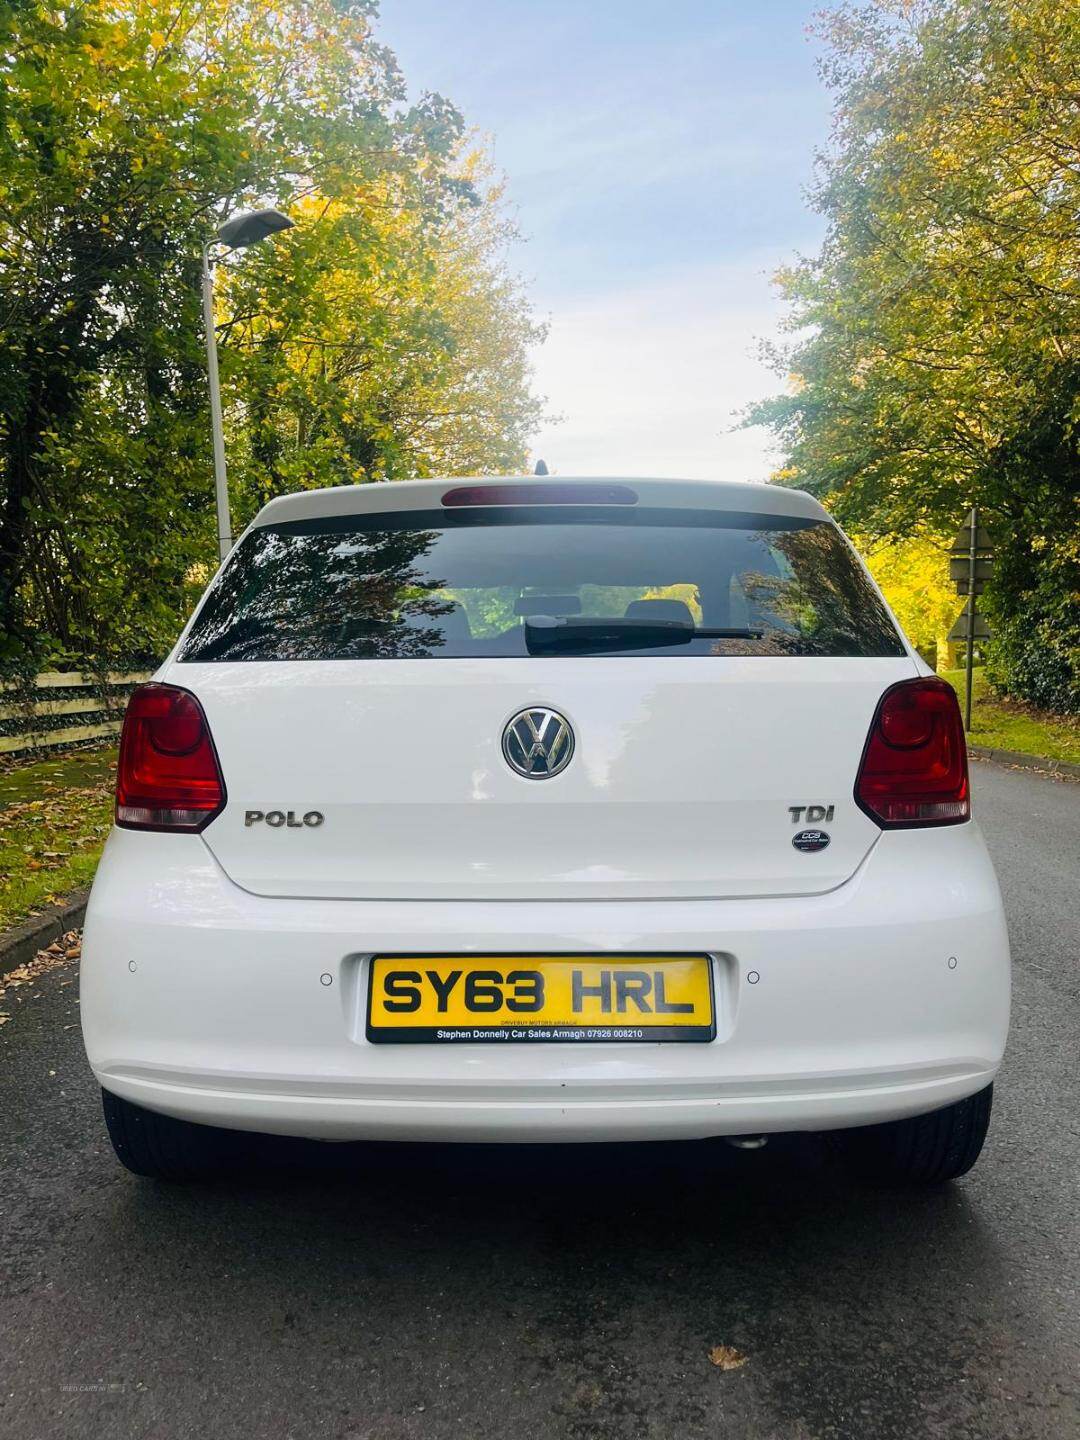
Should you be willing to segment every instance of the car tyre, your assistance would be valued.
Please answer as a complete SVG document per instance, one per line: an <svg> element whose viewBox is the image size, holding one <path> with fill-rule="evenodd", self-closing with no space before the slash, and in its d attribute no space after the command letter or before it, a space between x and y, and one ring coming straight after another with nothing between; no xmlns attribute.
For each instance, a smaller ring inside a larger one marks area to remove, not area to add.
<svg viewBox="0 0 1080 1440"><path fill-rule="evenodd" d="M147 1110L102 1089L103 1110L107 1129L117 1158L132 1173L144 1177L175 1182L214 1177L229 1170L235 1162L238 1136L232 1132L179 1119Z"/></svg>
<svg viewBox="0 0 1080 1440"><path fill-rule="evenodd" d="M979 1157L989 1126L993 1093L992 1084L976 1094L930 1113L874 1126L837 1132L838 1147L848 1162L862 1177L878 1183L905 1185L938 1185L960 1177L973 1167Z"/></svg>

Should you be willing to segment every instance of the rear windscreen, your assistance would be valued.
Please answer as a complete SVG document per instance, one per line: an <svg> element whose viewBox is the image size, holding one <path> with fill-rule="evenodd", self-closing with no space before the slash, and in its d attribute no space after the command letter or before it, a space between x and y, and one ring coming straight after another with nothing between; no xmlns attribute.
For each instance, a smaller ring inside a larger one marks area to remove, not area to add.
<svg viewBox="0 0 1080 1440"><path fill-rule="evenodd" d="M716 511L575 506L479 508L320 518L255 529L239 543L192 625L179 658L187 662L535 656L537 638L547 637L541 653L558 653L561 636L579 654L822 656L900 656L905 650L874 588L835 527L829 522Z"/></svg>

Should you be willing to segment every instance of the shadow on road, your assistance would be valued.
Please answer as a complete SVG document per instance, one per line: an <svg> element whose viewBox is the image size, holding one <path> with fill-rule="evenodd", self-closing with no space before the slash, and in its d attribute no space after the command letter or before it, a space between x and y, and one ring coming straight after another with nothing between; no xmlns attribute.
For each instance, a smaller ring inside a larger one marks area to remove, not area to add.
<svg viewBox="0 0 1080 1440"><path fill-rule="evenodd" d="M141 1308L153 1305L149 1277L165 1256L170 1303L219 1338L216 1350L265 1344L320 1373L320 1384L368 1391L367 1419L339 1432L347 1440L386 1440L441 1433L433 1412L473 1415L472 1430L447 1423L446 1434L624 1437L704 1435L722 1415L737 1434L905 1436L932 1434L935 1415L954 1433L980 1434L1015 1363L1003 1331L997 1250L960 1184L929 1192L876 1190L852 1181L814 1137L783 1137L762 1152L740 1153L721 1143L537 1147L443 1146L323 1146L273 1141L247 1176L228 1183L182 1187L127 1181L117 1215ZM747 1363L733 1375L710 1366L710 1349L734 1347ZM500 1407L501 1423L483 1424L487 1396ZM97 1260L115 1266L115 1233ZM764 1416L786 1416L783 1430L765 1428ZM1027 1316L1025 1338L1038 1346L1037 1326Z"/></svg>

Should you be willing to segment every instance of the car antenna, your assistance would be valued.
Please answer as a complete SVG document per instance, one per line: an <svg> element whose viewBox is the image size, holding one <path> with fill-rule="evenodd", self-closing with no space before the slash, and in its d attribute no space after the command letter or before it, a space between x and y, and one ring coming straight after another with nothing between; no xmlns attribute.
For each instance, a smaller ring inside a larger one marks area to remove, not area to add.
<svg viewBox="0 0 1080 1440"><path fill-rule="evenodd" d="M542 459L537 459L533 472L535 476L549 476L549 470L546 462Z"/></svg>

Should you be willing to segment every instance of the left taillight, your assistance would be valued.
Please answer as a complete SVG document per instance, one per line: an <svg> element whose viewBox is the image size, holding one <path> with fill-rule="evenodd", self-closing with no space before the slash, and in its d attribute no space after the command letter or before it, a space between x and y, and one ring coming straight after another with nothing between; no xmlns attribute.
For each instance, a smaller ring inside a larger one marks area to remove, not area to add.
<svg viewBox="0 0 1080 1440"><path fill-rule="evenodd" d="M199 832L224 809L226 798L224 781L206 718L198 699L189 691L170 685L151 683L138 686L130 695L122 731L116 785L116 824L122 828L160 831Z"/></svg>

